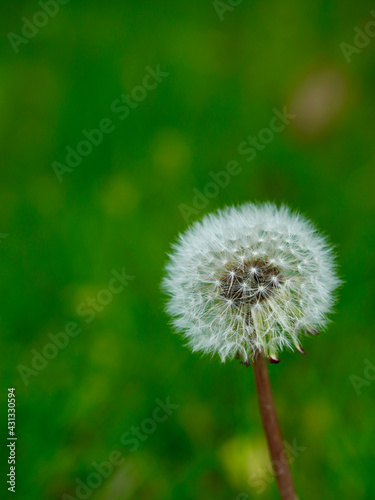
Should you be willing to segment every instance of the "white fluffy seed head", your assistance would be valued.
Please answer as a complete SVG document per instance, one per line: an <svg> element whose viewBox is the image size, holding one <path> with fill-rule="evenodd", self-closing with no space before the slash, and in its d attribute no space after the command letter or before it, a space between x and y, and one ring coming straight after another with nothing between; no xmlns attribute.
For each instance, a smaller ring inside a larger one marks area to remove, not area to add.
<svg viewBox="0 0 375 500"><path fill-rule="evenodd" d="M163 288L170 297L167 304L167 310L172 317L175 328L184 334L192 350L219 355L222 361L238 356L247 361L258 352L262 352L271 360L277 361L278 352L286 347L301 349L300 338L305 334L313 333L325 327L334 301L333 293L340 283L335 271L334 256L324 237L318 234L314 226L298 213L292 213L285 205L280 208L268 203L263 205L247 204L237 207L229 207L207 216L190 226L184 234L180 235L166 268L167 274L163 281Z"/></svg>

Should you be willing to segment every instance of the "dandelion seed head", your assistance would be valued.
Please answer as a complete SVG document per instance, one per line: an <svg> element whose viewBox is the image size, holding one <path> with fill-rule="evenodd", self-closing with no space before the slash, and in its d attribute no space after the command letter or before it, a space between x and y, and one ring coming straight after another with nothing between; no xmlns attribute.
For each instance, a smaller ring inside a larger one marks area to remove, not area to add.
<svg viewBox="0 0 375 500"><path fill-rule="evenodd" d="M295 347L301 351L300 342L302 335L325 328L334 302L334 292L340 283L336 273L334 255L325 238L319 234L313 225L298 213L293 213L286 206L279 207L269 203L260 205L246 204L239 207L230 207L208 215L188 228L178 239L166 268L167 273L162 286L169 296L166 309L172 317L175 328L185 336L191 349L219 355L222 361L234 358L239 353L249 359L261 350L267 357L274 357L282 349Z"/></svg>

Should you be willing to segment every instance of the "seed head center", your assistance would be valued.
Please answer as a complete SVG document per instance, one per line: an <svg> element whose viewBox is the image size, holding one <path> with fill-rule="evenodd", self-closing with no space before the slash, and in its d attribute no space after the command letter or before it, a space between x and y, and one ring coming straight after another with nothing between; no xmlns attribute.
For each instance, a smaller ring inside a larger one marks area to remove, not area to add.
<svg viewBox="0 0 375 500"><path fill-rule="evenodd" d="M265 259L256 258L239 263L229 263L226 267L220 279L220 293L226 300L230 300L235 306L248 305L254 305L263 301L270 297L282 284L283 280L280 269L276 265Z"/></svg>

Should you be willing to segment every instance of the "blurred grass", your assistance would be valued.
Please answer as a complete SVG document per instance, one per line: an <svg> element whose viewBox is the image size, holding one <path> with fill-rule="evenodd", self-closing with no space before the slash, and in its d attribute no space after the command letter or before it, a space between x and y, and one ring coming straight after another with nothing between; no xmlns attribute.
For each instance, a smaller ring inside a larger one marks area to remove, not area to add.
<svg viewBox="0 0 375 500"><path fill-rule="evenodd" d="M75 497L76 477L84 481L93 470L92 463L106 461L113 449L121 450L126 462L91 495L94 500L157 499L236 499L241 492L252 498L277 499L274 481L260 495L247 482L254 464L264 467L265 444L258 415L252 375L236 363L227 364L190 354L176 335L172 335L159 286L170 244L187 225L178 207L182 203L192 206L195 188L202 192L211 179L208 173L222 171L230 160L237 160L243 169L197 216L225 205L257 200L283 201L311 217L338 248L341 275L346 282L329 332L306 343L307 357L284 353L282 365L270 367L284 438L307 448L292 464L297 487L302 499L373 499L374 425L373 409L374 385L367 386L358 397L350 381L350 374L363 376L364 358L375 362L373 342L374 308L374 88L375 65L373 41L347 65L339 46L341 42L353 43L354 25L363 28L370 18L371 2L243 2L220 21L211 2L115 3L70 2L15 55L7 38L10 31L20 34L23 15L30 19L39 8L36 2L1 2L2 51L0 89L0 144L2 167L0 233L10 235L0 240L2 381L17 390L17 430L18 434L17 495L24 499L58 499L66 492ZM59 184L51 166L52 161L64 162L66 145L77 146L84 129L92 130L104 118L111 117L117 129ZM48 340L47 334L61 332L69 321L76 321L83 331L25 387L16 368L20 363L30 367L32 348L41 351ZM299 117L249 163L237 153L237 145L269 124L273 111L293 104ZM171 74L122 122L111 111L111 102L141 83L147 66L158 66ZM88 325L76 311L78 304L108 285L112 269L123 269L136 278ZM121 435L152 415L157 397L181 405L133 454L120 443ZM323 75L335 74L334 85Z"/></svg>

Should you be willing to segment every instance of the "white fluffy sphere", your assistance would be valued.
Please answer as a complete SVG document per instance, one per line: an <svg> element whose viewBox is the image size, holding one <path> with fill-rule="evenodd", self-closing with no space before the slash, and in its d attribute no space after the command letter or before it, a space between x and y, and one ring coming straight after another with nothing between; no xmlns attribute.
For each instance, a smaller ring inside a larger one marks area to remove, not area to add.
<svg viewBox="0 0 375 500"><path fill-rule="evenodd" d="M272 204L246 204L239 207L230 207L206 216L191 226L180 236L167 265L167 275L162 284L169 297L167 308L177 330L184 333L192 350L219 354L222 361L240 356L247 363L257 352L262 351L271 362L278 362L278 352L285 347L296 348L304 353L299 341L302 335L315 333L327 324L327 316L333 305L333 293L341 281L336 277L334 255L325 238L318 234L314 226L298 213L294 213L284 206L280 208Z"/></svg>

